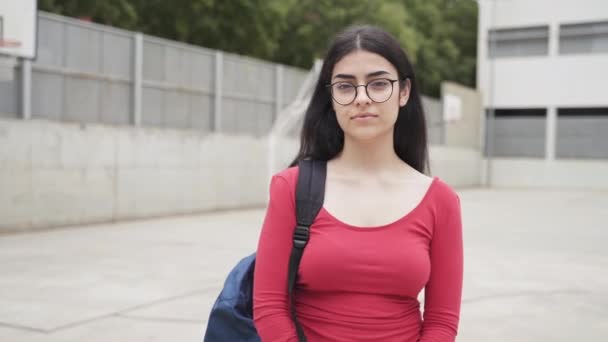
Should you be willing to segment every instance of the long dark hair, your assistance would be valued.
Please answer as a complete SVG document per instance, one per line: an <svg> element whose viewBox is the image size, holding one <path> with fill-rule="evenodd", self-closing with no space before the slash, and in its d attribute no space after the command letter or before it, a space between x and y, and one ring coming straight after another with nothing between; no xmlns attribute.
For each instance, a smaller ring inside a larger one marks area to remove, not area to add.
<svg viewBox="0 0 608 342"><path fill-rule="evenodd" d="M294 166L302 159L311 159L327 161L332 159L342 151L344 143L344 134L337 121L335 113L333 112L330 93L326 86L331 81L331 77L335 64L348 54L356 50L363 50L378 54L390 62L397 70L399 77L403 80L400 84L400 88L404 87L406 78L410 80L411 86L408 102L404 107L400 107L394 130L394 148L398 157L415 169L422 173L429 169L428 160L427 133L424 113L413 68L406 55L396 39L389 33L378 27L365 25L351 27L337 35L327 51L311 101L306 111L301 134L300 149L296 157L290 166Z"/></svg>

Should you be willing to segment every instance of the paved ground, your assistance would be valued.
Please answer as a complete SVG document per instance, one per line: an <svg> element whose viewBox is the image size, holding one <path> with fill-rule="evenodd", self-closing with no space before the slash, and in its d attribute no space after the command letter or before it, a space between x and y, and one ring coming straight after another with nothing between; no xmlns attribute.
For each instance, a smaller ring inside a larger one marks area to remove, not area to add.
<svg viewBox="0 0 608 342"><path fill-rule="evenodd" d="M17 235L0 235L0 341L38 342L125 341L201 341L208 312L227 272L239 259L254 250L263 214L261 209L196 216L74 228ZM459 191L462 199L465 230L465 285L459 341L484 342L525 341L608 341L608 193L476 189Z"/></svg>

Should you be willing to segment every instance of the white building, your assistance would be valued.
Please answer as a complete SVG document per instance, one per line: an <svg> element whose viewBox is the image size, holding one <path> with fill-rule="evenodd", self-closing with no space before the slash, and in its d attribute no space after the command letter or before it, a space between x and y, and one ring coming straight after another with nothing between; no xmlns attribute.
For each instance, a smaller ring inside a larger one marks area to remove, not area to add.
<svg viewBox="0 0 608 342"><path fill-rule="evenodd" d="M483 105L486 110L486 148L487 164L484 168L485 180L494 186L515 186L608 189L608 0L479 0L479 19L477 85L483 96Z"/></svg>

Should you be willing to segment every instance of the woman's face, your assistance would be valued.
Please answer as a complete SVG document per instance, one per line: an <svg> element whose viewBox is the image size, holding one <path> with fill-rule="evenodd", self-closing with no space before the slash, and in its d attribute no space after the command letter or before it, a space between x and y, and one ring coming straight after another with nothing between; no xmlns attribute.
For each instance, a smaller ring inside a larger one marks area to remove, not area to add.
<svg viewBox="0 0 608 342"><path fill-rule="evenodd" d="M386 134L392 134L400 107L405 106L408 100L410 88L409 79L403 89L399 89L399 81L391 82L400 79L396 69L390 62L380 55L363 50L356 50L347 55L335 64L330 83L332 83L332 106L335 112L338 123L344 132L345 138L360 140L370 140ZM355 86L368 84L368 92L363 86L357 87Z"/></svg>

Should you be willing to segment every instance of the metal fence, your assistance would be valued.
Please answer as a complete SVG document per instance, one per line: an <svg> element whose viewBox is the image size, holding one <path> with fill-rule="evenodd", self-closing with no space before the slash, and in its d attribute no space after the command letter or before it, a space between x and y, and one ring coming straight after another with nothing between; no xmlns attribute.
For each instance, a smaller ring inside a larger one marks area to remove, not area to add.
<svg viewBox="0 0 608 342"><path fill-rule="evenodd" d="M57 121L185 129L260 136L268 133L277 115L294 100L309 71L140 34L43 12L38 13L38 55L35 61L21 61L15 65L12 80L0 80L0 117L47 119ZM424 97L430 144L444 144L444 135L440 100Z"/></svg>
<svg viewBox="0 0 608 342"><path fill-rule="evenodd" d="M46 13L38 12L38 56L34 62L22 61L17 66L12 80L0 82L0 115L12 117L38 118L62 121L186 129L242 134L263 135L268 132L276 115L294 98L307 72L303 70L171 41Z"/></svg>

